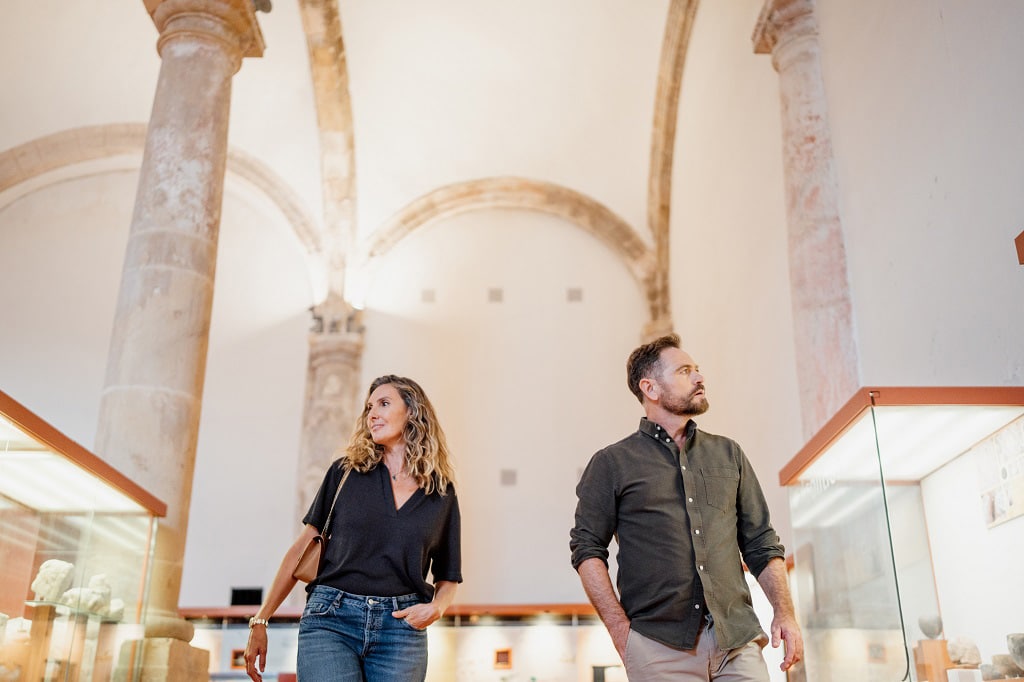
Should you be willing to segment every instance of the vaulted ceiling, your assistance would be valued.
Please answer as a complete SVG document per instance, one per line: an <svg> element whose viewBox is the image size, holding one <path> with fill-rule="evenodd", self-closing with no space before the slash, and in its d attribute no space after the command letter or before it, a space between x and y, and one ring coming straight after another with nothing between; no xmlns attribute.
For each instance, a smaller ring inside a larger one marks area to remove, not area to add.
<svg viewBox="0 0 1024 682"><path fill-rule="evenodd" d="M400 0L277 0L271 12L257 14L266 45L264 57L246 59L233 84L229 168L271 199L302 243L309 259L314 300L344 288L344 278L371 253L431 218L421 209L443 195L448 203L436 215L497 206L547 211L576 223L618 253L636 277L649 302L651 320L668 325L667 236L677 97L696 0L633 2L626 0L530 0L515 4L458 0L411 3ZM7 105L0 112L0 192L57 169L138 152L158 76L157 31L147 12L160 3L39 2L12 5L0 30L1 85ZM481 189L501 185L500 198Z"/></svg>

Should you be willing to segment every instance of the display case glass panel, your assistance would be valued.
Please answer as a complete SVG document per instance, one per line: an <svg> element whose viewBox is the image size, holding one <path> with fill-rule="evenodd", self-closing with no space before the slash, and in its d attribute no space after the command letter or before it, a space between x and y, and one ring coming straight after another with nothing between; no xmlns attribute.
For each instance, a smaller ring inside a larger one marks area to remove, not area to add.
<svg viewBox="0 0 1024 682"><path fill-rule="evenodd" d="M803 675L815 681L910 680L947 681L946 671L955 667L989 665L1007 653L1006 635L1024 630L1024 600L1016 586L1018 572L1004 567L1021 565L1024 530L1024 389L864 389L783 469L779 480L789 488L794 542L792 582L798 616L804 628L806 653Z"/></svg>
<svg viewBox="0 0 1024 682"><path fill-rule="evenodd" d="M0 681L13 680L54 681L75 680L101 682L115 678L129 680L138 677L133 641L141 640L156 517L165 513L164 505L6 395L0 392Z"/></svg>

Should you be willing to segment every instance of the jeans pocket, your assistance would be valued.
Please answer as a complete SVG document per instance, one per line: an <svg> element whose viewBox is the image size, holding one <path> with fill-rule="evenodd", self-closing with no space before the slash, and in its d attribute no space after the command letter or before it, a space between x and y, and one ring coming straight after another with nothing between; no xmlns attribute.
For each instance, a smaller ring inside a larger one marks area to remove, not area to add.
<svg viewBox="0 0 1024 682"><path fill-rule="evenodd" d="M397 618L405 628L415 632L425 632L426 628L418 628L409 623L406 618Z"/></svg>
<svg viewBox="0 0 1024 682"><path fill-rule="evenodd" d="M305 606L302 617L310 617L323 616L330 612L335 600L325 595L317 594L315 591L309 598Z"/></svg>

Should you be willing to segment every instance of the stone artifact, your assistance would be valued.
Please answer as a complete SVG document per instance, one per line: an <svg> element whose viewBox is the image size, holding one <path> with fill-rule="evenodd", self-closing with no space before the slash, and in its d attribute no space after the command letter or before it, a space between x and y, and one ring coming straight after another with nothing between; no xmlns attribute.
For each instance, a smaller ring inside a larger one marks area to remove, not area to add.
<svg viewBox="0 0 1024 682"><path fill-rule="evenodd" d="M1003 679L1002 675L996 672L991 664L982 664L980 667L980 671L983 682L984 681Z"/></svg>
<svg viewBox="0 0 1024 682"><path fill-rule="evenodd" d="M1007 644L1009 653L1018 667L1024 668L1024 633L1012 633L1007 636Z"/></svg>
<svg viewBox="0 0 1024 682"><path fill-rule="evenodd" d="M102 613L106 613L110 604L112 588L106 578L105 574L98 574L91 577L89 581L88 588L103 602L100 608L97 612Z"/></svg>
<svg viewBox="0 0 1024 682"><path fill-rule="evenodd" d="M1005 678L1015 678L1024 675L1024 670L1017 666L1012 657L1008 654L996 654L992 656L992 666L995 672L999 673Z"/></svg>
<svg viewBox="0 0 1024 682"><path fill-rule="evenodd" d="M939 615L919 616L918 624L923 634L930 639L934 639L938 637L942 634L942 621Z"/></svg>
<svg viewBox="0 0 1024 682"><path fill-rule="evenodd" d="M68 590L62 595L59 601L62 604L80 611L87 611L98 613L103 608L102 597L86 587L76 587Z"/></svg>
<svg viewBox="0 0 1024 682"><path fill-rule="evenodd" d="M31 585L36 600L42 601L57 602L61 596L70 586L73 579L74 564L55 559L44 561Z"/></svg>
<svg viewBox="0 0 1024 682"><path fill-rule="evenodd" d="M976 667L981 664L981 657L980 652L976 644L970 639L964 636L960 636L948 643L949 656L952 662L959 665Z"/></svg>
<svg viewBox="0 0 1024 682"><path fill-rule="evenodd" d="M98 574L89 579L89 587L68 589L60 598L61 603L76 609L89 611L101 615L108 615L111 602L111 588L104 574Z"/></svg>
<svg viewBox="0 0 1024 682"><path fill-rule="evenodd" d="M123 600L118 598L112 598L110 602L107 612L105 615L111 619L119 621L123 619L125 607L125 604Z"/></svg>

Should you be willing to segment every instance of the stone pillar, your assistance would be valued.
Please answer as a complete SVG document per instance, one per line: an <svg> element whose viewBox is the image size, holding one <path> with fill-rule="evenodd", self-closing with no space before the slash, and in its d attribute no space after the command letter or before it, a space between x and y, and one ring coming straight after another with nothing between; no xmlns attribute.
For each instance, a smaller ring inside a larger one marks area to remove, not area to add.
<svg viewBox="0 0 1024 682"><path fill-rule="evenodd" d="M227 146L231 80L245 56L261 56L263 43L251 0L145 0L160 35L157 45L162 61L146 142L114 323L95 449L107 460L167 503L167 516L159 522L146 617L146 638L169 638L189 642L193 628L177 614L208 341ZM195 663L170 661L155 679L195 681ZM180 645L158 644L165 651L181 652Z"/></svg>
<svg viewBox="0 0 1024 682"><path fill-rule="evenodd" d="M338 294L332 292L327 300L313 309L314 325L310 335L310 350L297 481L298 518L305 514L313 500L329 464L338 457L347 444L357 418L361 413L361 401L366 388L361 385L361 363L364 337L360 313L347 304Z"/></svg>
<svg viewBox="0 0 1024 682"><path fill-rule="evenodd" d="M820 49L813 0L766 0L753 36L755 53L770 53L779 78L782 109L783 156L789 239L789 259L799 391L804 436L812 436L860 387L859 367L838 190L824 88Z"/></svg>

